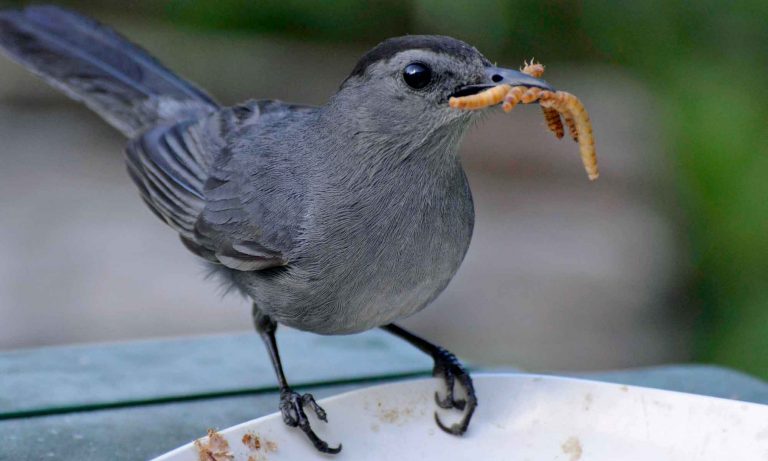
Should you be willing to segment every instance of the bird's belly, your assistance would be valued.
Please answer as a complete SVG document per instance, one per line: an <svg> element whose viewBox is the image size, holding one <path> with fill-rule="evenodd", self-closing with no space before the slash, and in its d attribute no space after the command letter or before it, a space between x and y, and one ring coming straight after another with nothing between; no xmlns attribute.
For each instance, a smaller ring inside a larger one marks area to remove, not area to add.
<svg viewBox="0 0 768 461"><path fill-rule="evenodd" d="M462 171L457 185L444 188L427 199L417 195L399 201L393 206L384 199L376 203L364 203L376 212L328 216L313 223L313 233L305 236L307 244L285 273L267 278L255 273L246 290L259 307L279 322L298 329L323 334L344 334L355 333L387 324L421 310L445 288L458 269L467 251L473 230L474 214L471 196ZM395 191L384 196L398 198Z"/></svg>
<svg viewBox="0 0 768 461"><path fill-rule="evenodd" d="M422 224L417 232L393 232L390 238L368 236L365 244L358 242L359 251L350 254L339 253L334 265L326 264L326 270L307 286L305 302L295 302L296 310L285 305L281 312L290 312L280 321L296 328L323 334L343 334L354 333L384 325L416 313L432 301L447 285L458 269L468 248L472 231L473 216L471 212L428 219L429 225Z"/></svg>
<svg viewBox="0 0 768 461"><path fill-rule="evenodd" d="M394 269L388 268L383 269L379 268L351 282L350 286L356 289L346 291L345 301L337 308L345 313L345 321L342 330L346 332L357 332L380 326L414 314L428 305L447 285L459 267L463 254L463 249L430 258L430 264L425 264L425 260L411 261Z"/></svg>
<svg viewBox="0 0 768 461"><path fill-rule="evenodd" d="M312 295L305 297L309 304L293 303L297 308L281 309L273 315L282 323L295 328L322 334L351 334L381 326L416 313L430 303L447 285L459 267L469 242L468 238L465 242L454 242L451 248L434 249L434 253L429 256L424 255L414 260L402 261L398 264L372 264L353 273L349 272L331 282L327 279L310 290Z"/></svg>
<svg viewBox="0 0 768 461"><path fill-rule="evenodd" d="M428 226L422 229L423 234L404 242L400 239L379 242L381 246L363 246L366 252L354 254L362 260L348 259L350 255L342 252L336 253L333 265L326 260L317 264L293 266L278 274L236 272L236 283L247 292L259 308L282 324L302 330L323 334L351 334L381 326L416 313L430 303L447 285L460 266L469 244L472 230L472 220L465 219L460 226Z"/></svg>

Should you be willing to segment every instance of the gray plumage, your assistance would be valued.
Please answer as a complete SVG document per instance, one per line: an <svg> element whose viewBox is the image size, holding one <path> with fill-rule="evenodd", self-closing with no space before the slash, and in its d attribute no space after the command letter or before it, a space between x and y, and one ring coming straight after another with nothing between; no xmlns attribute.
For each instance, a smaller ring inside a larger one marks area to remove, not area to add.
<svg viewBox="0 0 768 461"><path fill-rule="evenodd" d="M444 398L435 393L437 406L462 411L461 419L448 426L435 414L436 425L452 435L465 434L478 402L470 375L454 354L391 323L423 308L447 286L465 256L473 230L474 212L470 190L457 154L459 142L477 113L449 108L450 96L468 96L500 84L552 89L546 82L513 70L495 67L472 46L445 36L408 36L385 40L362 57L328 103L316 108L267 100L251 101L232 107L221 107L208 95L164 68L144 51L97 22L57 7L33 7L20 11L0 11L0 50L70 96L85 103L128 137L127 169L149 209L178 233L185 247L208 262L229 285L254 300L253 323L269 354L278 380L281 418L289 426L299 428L318 451L334 455L343 447L330 445L315 433L306 414L310 410L323 422L327 415L311 394L300 394L291 388L282 367L275 335L278 323L321 334L347 334L380 327L428 354L434 361L433 374L443 380L447 391Z"/></svg>
<svg viewBox="0 0 768 461"><path fill-rule="evenodd" d="M13 59L26 66L69 95L85 103L131 139L127 148L127 168L149 209L180 234L186 247L213 265L228 280L254 300L256 307L280 323L321 334L349 334L386 324L422 309L444 289L461 263L470 242L474 217L470 191L457 154L459 141L475 116L448 108L447 98L460 87L483 84L491 63L473 47L449 37L413 36L387 40L363 57L330 101L322 107L296 106L277 101L250 101L234 107L220 107L210 96L171 73L141 49L95 21L56 7L34 7L0 13L0 47ZM433 79L425 89L413 89L403 81L403 69L410 63L421 63L431 68Z"/></svg>

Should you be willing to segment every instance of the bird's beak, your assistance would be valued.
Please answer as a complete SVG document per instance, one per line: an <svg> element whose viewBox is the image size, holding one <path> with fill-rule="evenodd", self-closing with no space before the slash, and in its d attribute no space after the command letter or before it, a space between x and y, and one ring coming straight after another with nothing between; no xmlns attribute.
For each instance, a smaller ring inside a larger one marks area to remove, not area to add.
<svg viewBox="0 0 768 461"><path fill-rule="evenodd" d="M476 94L482 91L495 86L506 84L513 86L538 87L546 90L555 91L546 81L531 76L519 71L498 67L490 66L485 68L484 82L463 86L457 89L451 96L456 97L466 96Z"/></svg>

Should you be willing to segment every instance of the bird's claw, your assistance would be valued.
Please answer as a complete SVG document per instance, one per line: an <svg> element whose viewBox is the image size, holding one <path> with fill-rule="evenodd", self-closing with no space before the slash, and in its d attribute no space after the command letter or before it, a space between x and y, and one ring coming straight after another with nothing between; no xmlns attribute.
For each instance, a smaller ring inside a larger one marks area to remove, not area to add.
<svg viewBox="0 0 768 461"><path fill-rule="evenodd" d="M461 435L465 433L477 405L477 399L472 381L468 371L464 368L455 355L440 347L434 357L435 363L433 375L437 377L442 377L446 387L446 396L442 399L436 391L435 398L438 407L445 409L457 409L465 412L461 420L449 427L442 423L437 413L435 413L435 419L438 426L446 432L455 435ZM466 399L457 399L454 394L457 381L466 395Z"/></svg>
<svg viewBox="0 0 768 461"><path fill-rule="evenodd" d="M440 398L438 392L435 392L435 400L437 404L440 408L446 409L450 409L454 408L463 411L466 406L466 400L462 399L455 399L452 392L443 399Z"/></svg>
<svg viewBox="0 0 768 461"><path fill-rule="evenodd" d="M303 431L313 444L316 449L321 452L331 454L335 454L340 452L342 447L341 444L337 447L331 447L324 441L317 436L312 429L308 418L305 411L305 407L310 408L322 422L327 422L327 415L324 409L317 404L312 394L300 394L288 388L281 391L280 398L280 410L285 424L291 427L297 427Z"/></svg>

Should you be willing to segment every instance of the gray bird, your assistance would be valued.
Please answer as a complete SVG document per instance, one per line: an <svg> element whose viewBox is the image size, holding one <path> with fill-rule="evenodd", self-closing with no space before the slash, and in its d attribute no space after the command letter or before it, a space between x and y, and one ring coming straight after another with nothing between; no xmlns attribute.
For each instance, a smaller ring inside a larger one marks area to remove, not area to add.
<svg viewBox="0 0 768 461"><path fill-rule="evenodd" d="M475 47L445 36L407 36L385 40L363 56L326 105L311 107L270 100L254 100L226 108L195 86L171 72L143 50L100 23L59 7L45 6L0 13L0 48L10 57L74 99L81 101L129 138L126 167L148 208L178 233L184 246L207 262L229 284L253 300L253 321L269 352L280 387L280 410L287 425L300 428L320 452L337 453L342 447L331 447L314 433L305 414L309 408L324 422L327 416L311 395L294 392L284 376L275 337L278 324L325 335L351 334L380 327L408 341L434 358L434 374L445 381L447 394L436 398L438 406L464 411L460 421L448 427L436 418L439 427L458 436L466 431L477 402L470 376L453 354L391 323L422 310L447 286L465 256L473 230L474 212L470 189L457 153L460 140L478 113L448 108L449 96L469 95L501 83L553 89L545 82L516 71L495 67Z"/></svg>

